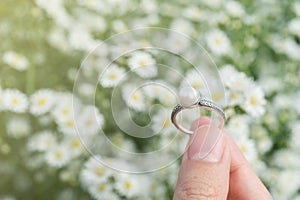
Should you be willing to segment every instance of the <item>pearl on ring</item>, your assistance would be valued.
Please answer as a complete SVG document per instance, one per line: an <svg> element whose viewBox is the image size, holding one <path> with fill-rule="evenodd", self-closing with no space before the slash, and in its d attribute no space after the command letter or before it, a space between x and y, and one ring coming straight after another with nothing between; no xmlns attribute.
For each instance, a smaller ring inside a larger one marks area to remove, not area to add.
<svg viewBox="0 0 300 200"><path fill-rule="evenodd" d="M192 87L184 87L180 89L179 94L179 98L180 104L184 107L188 107L193 105L197 103L200 97L199 93Z"/></svg>

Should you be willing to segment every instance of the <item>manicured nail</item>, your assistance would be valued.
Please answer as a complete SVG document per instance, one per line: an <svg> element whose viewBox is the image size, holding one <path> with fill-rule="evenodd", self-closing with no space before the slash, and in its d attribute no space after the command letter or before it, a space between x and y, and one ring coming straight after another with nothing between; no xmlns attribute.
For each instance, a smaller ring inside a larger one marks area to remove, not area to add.
<svg viewBox="0 0 300 200"><path fill-rule="evenodd" d="M223 137L222 130L221 130L217 127L213 126L213 124L209 124L198 127L195 131L193 135L191 136L188 149L187 151L187 155L188 159L193 160L200 160L208 162L217 162L221 159L223 152L224 147L223 142Z"/></svg>

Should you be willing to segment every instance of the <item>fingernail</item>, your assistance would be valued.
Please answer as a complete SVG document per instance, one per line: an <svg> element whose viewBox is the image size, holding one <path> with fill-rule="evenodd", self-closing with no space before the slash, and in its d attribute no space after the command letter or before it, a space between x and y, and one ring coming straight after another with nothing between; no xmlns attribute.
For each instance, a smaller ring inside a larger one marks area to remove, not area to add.
<svg viewBox="0 0 300 200"><path fill-rule="evenodd" d="M193 160L200 160L208 162L217 162L220 160L223 153L224 146L223 143L223 139L222 130L212 124L208 124L199 127L195 130L193 135L191 136L188 149L187 151L187 155L188 159Z"/></svg>

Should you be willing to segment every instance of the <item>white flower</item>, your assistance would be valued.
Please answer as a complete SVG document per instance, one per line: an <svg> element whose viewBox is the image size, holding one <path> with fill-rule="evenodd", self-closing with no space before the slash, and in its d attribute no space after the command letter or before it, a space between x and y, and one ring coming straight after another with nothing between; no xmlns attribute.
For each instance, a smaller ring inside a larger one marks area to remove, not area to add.
<svg viewBox="0 0 300 200"><path fill-rule="evenodd" d="M89 187L94 184L98 182L107 182L108 178L112 176L114 172L109 168L105 166L100 162L101 158L101 157L97 156L99 157L91 157L84 165L84 169L82 170L80 175L83 185L88 188Z"/></svg>
<svg viewBox="0 0 300 200"><path fill-rule="evenodd" d="M183 16L187 18L192 20L199 21L203 20L204 16L205 18L205 13L196 6L191 6L187 7L187 8L183 10Z"/></svg>
<svg viewBox="0 0 300 200"><path fill-rule="evenodd" d="M28 106L28 100L25 94L15 89L6 89L8 90L4 90L3 96L3 100L4 108L10 111L16 112L18 113L22 113L26 111Z"/></svg>
<svg viewBox="0 0 300 200"><path fill-rule="evenodd" d="M116 188L120 193L128 198L131 198L138 195L141 188L141 186L139 182L139 180L135 175L129 174L118 174L118 176L116 176Z"/></svg>
<svg viewBox="0 0 300 200"><path fill-rule="evenodd" d="M47 151L56 145L56 139L53 132L46 130L47 131L42 131L37 133L30 138L27 146L29 150L34 151Z"/></svg>
<svg viewBox="0 0 300 200"><path fill-rule="evenodd" d="M152 122L152 128L155 133L161 133L163 136L168 135L173 132L176 132L176 128L175 130L174 127L169 116L170 116L169 113L166 112L166 110L162 109L154 116L153 115Z"/></svg>
<svg viewBox="0 0 300 200"><path fill-rule="evenodd" d="M238 139L242 137L244 138L248 138L249 134L249 124L250 120L249 116L245 115L234 115L230 120L227 126L228 133L236 140L240 140Z"/></svg>
<svg viewBox="0 0 300 200"><path fill-rule="evenodd" d="M146 96L153 99L157 99L163 104L166 106L174 106L174 105L176 102L176 92L174 88L170 85L167 83L160 80L158 80L151 82L147 82L147 83L143 88L143 90Z"/></svg>
<svg viewBox="0 0 300 200"><path fill-rule="evenodd" d="M189 46L189 42L190 42L188 38L180 34L174 34L171 33L166 41L166 45L172 52L177 53L184 52L187 47Z"/></svg>
<svg viewBox="0 0 300 200"><path fill-rule="evenodd" d="M226 94L226 98L228 106L233 106L242 104L244 100L244 94L240 91L229 90Z"/></svg>
<svg viewBox="0 0 300 200"><path fill-rule="evenodd" d="M91 38L91 34L83 27L79 26L78 27L74 27L73 30L72 29L69 33L68 43L69 41L70 46L77 50L90 50L96 46L92 37Z"/></svg>
<svg viewBox="0 0 300 200"><path fill-rule="evenodd" d="M113 188L111 183L107 182L97 182L89 187L88 189L91 194L94 198L94 199L99 200L112 200L117 199L117 197L114 193Z"/></svg>
<svg viewBox="0 0 300 200"><path fill-rule="evenodd" d="M257 158L257 153L255 143L252 139L242 138L237 139L239 140L235 140L242 153L243 153L246 158L250 163L256 160Z"/></svg>
<svg viewBox="0 0 300 200"><path fill-rule="evenodd" d="M55 96L54 92L48 89L43 89L34 93L30 98L30 104L31 102L30 108L30 112L35 115L41 115L46 113L50 111L50 109L54 106L55 100L54 101Z"/></svg>
<svg viewBox="0 0 300 200"><path fill-rule="evenodd" d="M300 37L300 19L293 19L293 20L289 22L288 28L290 32L291 33Z"/></svg>
<svg viewBox="0 0 300 200"><path fill-rule="evenodd" d="M244 16L245 12L243 6L239 3L235 1L226 1L225 6L225 8L229 15L231 15L233 17L237 17L239 18Z"/></svg>
<svg viewBox="0 0 300 200"><path fill-rule="evenodd" d="M203 0L202 2L208 6L215 9L220 7L222 4L222 0Z"/></svg>
<svg viewBox="0 0 300 200"><path fill-rule="evenodd" d="M4 110L5 107L3 99L4 92L0 86L0 111Z"/></svg>
<svg viewBox="0 0 300 200"><path fill-rule="evenodd" d="M61 132L68 135L72 135L76 134L76 126L74 116L70 116L67 118L65 118L61 120L55 121L57 122L58 128Z"/></svg>
<svg viewBox="0 0 300 200"><path fill-rule="evenodd" d="M133 108L135 110L140 111L144 110L146 105L145 104L145 100L144 95L141 90L137 88L132 85L125 85L122 91L122 94L123 98L128 106L131 108Z"/></svg>
<svg viewBox="0 0 300 200"><path fill-rule="evenodd" d="M83 143L82 139L85 139L85 142L88 141L84 138L81 138L76 135L77 136L72 136L74 135L65 137L63 142L62 145L67 147L70 153L70 156L74 157L79 155L83 153L84 151ZM84 143L85 144L87 143Z"/></svg>
<svg viewBox="0 0 300 200"><path fill-rule="evenodd" d="M156 62L152 57L150 54L143 52L136 52L132 54L128 61L128 64L131 70L135 72L140 76L143 78L149 78L153 77L157 75L157 71Z"/></svg>
<svg viewBox="0 0 300 200"><path fill-rule="evenodd" d="M264 97L264 94L261 88L256 86L252 86L254 87L248 91L247 91L246 95L246 99L244 105L242 106L245 110L247 112L254 117L258 117L264 114L265 112L265 107L266 101Z"/></svg>
<svg viewBox="0 0 300 200"><path fill-rule="evenodd" d="M288 38L282 41L279 41L280 44L281 42L282 49L281 51L289 57L296 60L300 60L300 45L298 45L294 39Z"/></svg>
<svg viewBox="0 0 300 200"><path fill-rule="evenodd" d="M298 152L294 151L290 149L280 149L282 150L278 150L274 153L272 161L273 165L277 166L281 168L295 169L299 169L300 167L300 163L299 156Z"/></svg>
<svg viewBox="0 0 300 200"><path fill-rule="evenodd" d="M26 118L22 118L19 117L15 118L10 118L7 124L7 131L8 135L13 137L16 138L21 138L26 136L29 135L30 131L31 131L31 127L29 122Z"/></svg>
<svg viewBox="0 0 300 200"><path fill-rule="evenodd" d="M181 34L184 34L188 36L192 34L194 30L194 25L188 20L186 20L182 18L178 18L173 20L170 26L170 29L175 31Z"/></svg>
<svg viewBox="0 0 300 200"><path fill-rule="evenodd" d="M229 54L231 50L231 43L229 39L224 32L223 32L219 30L210 30L206 35L206 41L208 46L212 52L213 53L220 56Z"/></svg>
<svg viewBox="0 0 300 200"><path fill-rule="evenodd" d="M124 82L125 69L118 66L114 64L113 64L101 74L99 78L100 84L104 87L113 87L119 84L121 81L122 79Z"/></svg>
<svg viewBox="0 0 300 200"><path fill-rule="evenodd" d="M54 117L56 121L64 121L68 119L74 115L74 109L78 109L81 107L80 103L77 98L75 98L72 94L68 93L56 93L56 105L52 112L52 114Z"/></svg>
<svg viewBox="0 0 300 200"><path fill-rule="evenodd" d="M295 2L293 6L293 9L297 16L300 16L300 2Z"/></svg>
<svg viewBox="0 0 300 200"><path fill-rule="evenodd" d="M97 108L93 106L84 106L81 111L77 113L76 111L75 116L75 120L77 128L77 129L81 135L90 134L95 134L101 129L104 124L104 117L102 116Z"/></svg>
<svg viewBox="0 0 300 200"><path fill-rule="evenodd" d="M181 82L180 88L191 87L192 87L196 90L202 92L200 91L204 91L206 87L206 83L202 76L201 75L197 70L191 69L193 70L189 70L186 74L186 78Z"/></svg>
<svg viewBox="0 0 300 200"><path fill-rule="evenodd" d="M291 199L292 196L296 193L300 186L300 178L299 180L300 173L299 175L299 170L293 170L288 169L280 171L278 176L276 179L276 181L272 182L273 187L271 187L271 194L278 199Z"/></svg>
<svg viewBox="0 0 300 200"><path fill-rule="evenodd" d="M8 64L8 65L17 70L22 71L26 70L29 64L27 59L23 56L17 53L10 51L5 53L4 52L3 59L2 57L4 63Z"/></svg>
<svg viewBox="0 0 300 200"><path fill-rule="evenodd" d="M46 153L46 162L51 166L56 168L60 168L67 164L70 159L70 153L66 146L58 145L56 146L55 146Z"/></svg>

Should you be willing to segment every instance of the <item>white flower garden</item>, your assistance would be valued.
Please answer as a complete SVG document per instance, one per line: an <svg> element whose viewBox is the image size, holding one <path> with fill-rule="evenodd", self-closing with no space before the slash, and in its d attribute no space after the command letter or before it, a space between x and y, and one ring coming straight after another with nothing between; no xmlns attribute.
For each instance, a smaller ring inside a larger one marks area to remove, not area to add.
<svg viewBox="0 0 300 200"><path fill-rule="evenodd" d="M105 164L110 163L128 169L130 165L105 148L100 133L104 133L114 146L126 152L150 153L173 143L168 150L169 155L181 155L186 143L187 136L178 133L170 119L170 113L177 102L176 94L179 88L189 85L217 103L226 100L225 110L227 118L225 127L228 133L236 142L254 169L276 200L300 200L300 16L300 1L295 0L281 1L262 0L252 1L228 1L216 0L182 1L144 0L36 0L28 1L4 0L0 3L0 131L0 189L0 199L59 199L63 200L90 199L106 200L121 199L172 199L181 158L150 173L140 174L123 173ZM179 59L177 55L193 56L197 50L192 48L191 40L201 44L207 51L217 67L224 91L207 92L207 86L216 84L213 78L206 80L188 61ZM150 124L151 133L141 133L140 138L154 137L148 141L135 138L137 132L124 134L127 121L114 122L116 117L124 116L123 110L116 115L112 110L115 93L128 109L126 113L137 125L144 126ZM117 34L146 27L156 27L173 31L166 39L164 33L147 36L142 40L132 37L122 38L119 44L105 44L107 39ZM152 40L168 46L170 52L147 48ZM79 68L87 80L97 79L96 85L84 80L77 85ZM198 116L192 113L186 117L189 123ZM139 163L146 166L159 161L150 159L149 163ZM148 83L137 89L141 83L135 80L144 80ZM178 33L185 35L178 38Z"/></svg>

